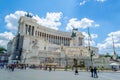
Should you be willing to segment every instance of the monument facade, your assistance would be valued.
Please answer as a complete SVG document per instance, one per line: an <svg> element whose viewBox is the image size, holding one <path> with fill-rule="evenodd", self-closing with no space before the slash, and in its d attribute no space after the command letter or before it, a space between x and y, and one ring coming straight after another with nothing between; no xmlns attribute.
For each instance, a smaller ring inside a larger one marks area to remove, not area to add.
<svg viewBox="0 0 120 80"><path fill-rule="evenodd" d="M76 29L73 29L72 32L65 32L48 28L49 27L40 26L42 25L37 24L37 21L31 17L25 16L20 17L18 24L19 22L18 31L18 35L13 38L13 40L9 41L8 46L8 53L12 54L11 55L11 61L19 61L20 63L31 64L45 65L48 64L53 63L58 66L71 66L75 63L73 63L73 59L77 59L77 62L78 64L84 63L84 66L90 66L90 54L87 46L84 45L84 35ZM98 56L98 48L94 47L91 47L91 51L92 49L95 55L93 56L96 57Z"/></svg>

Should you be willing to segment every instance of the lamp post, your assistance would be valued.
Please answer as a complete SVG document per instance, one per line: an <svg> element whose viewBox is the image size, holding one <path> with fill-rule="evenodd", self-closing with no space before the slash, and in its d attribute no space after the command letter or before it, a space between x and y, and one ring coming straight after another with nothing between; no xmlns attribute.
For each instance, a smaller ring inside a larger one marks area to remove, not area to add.
<svg viewBox="0 0 120 80"><path fill-rule="evenodd" d="M88 52L90 55L91 66L93 66L93 58L94 54L93 56L93 50L91 50L90 45L90 41L88 39L88 46L89 44L88 48Z"/></svg>
<svg viewBox="0 0 120 80"><path fill-rule="evenodd" d="M88 29L88 50L90 54L91 64L93 67L93 58L94 54L92 49L91 51L90 45L91 35L90 36L89 26Z"/></svg>
<svg viewBox="0 0 120 80"><path fill-rule="evenodd" d="M95 55L93 50L90 50L90 56L92 67L93 65L93 56Z"/></svg>

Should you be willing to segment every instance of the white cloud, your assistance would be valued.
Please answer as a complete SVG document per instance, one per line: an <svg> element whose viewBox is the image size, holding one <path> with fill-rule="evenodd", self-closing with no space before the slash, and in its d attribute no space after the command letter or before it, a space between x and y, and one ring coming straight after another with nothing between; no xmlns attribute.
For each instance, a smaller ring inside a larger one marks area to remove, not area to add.
<svg viewBox="0 0 120 80"><path fill-rule="evenodd" d="M0 46L5 47L6 49L8 41L4 40L0 40Z"/></svg>
<svg viewBox="0 0 120 80"><path fill-rule="evenodd" d="M67 25L66 30L71 30L74 28L72 27L77 28L83 28L84 29L90 27L99 27L99 24L95 24L94 20L91 20L87 18L82 18L84 19L78 20L77 18L74 18L70 19L68 24ZM91 38L90 42L91 46L96 46L96 44L94 40L94 39L99 37L98 36L97 34L91 34ZM85 41L84 41L86 46L88 46L88 37L89 37L88 33L84 32L81 33L85 36Z"/></svg>
<svg viewBox="0 0 120 80"><path fill-rule="evenodd" d="M5 33L0 33L0 39L4 39L3 38L7 40L9 40L13 39L14 35L10 32L3 32Z"/></svg>
<svg viewBox="0 0 120 80"><path fill-rule="evenodd" d="M94 40L94 39L99 37L98 36L97 34L91 34L91 40L89 40L91 45L92 46L96 46L96 44ZM88 46L88 40L89 36L88 33L84 32L81 33L86 37L84 39L86 40L84 41L86 46Z"/></svg>
<svg viewBox="0 0 120 80"><path fill-rule="evenodd" d="M68 24L67 25L66 30L70 30L74 28L72 27L77 28L83 28L84 29L88 27L93 27L91 26L96 27L96 25L97 25L98 28L99 24L96 24L95 24L94 20L91 20L87 18L82 18L84 19L78 20L77 18L73 18L71 19L70 19Z"/></svg>
<svg viewBox="0 0 120 80"><path fill-rule="evenodd" d="M99 27L100 25L99 24L95 24L95 27Z"/></svg>
<svg viewBox="0 0 120 80"><path fill-rule="evenodd" d="M94 1L92 0L83 0L80 2L80 6L84 5L90 1ZM96 2L102 3L108 0L93 0Z"/></svg>
<svg viewBox="0 0 120 80"><path fill-rule="evenodd" d="M18 23L18 19L19 21L20 16L23 16L27 13L24 11L16 11L15 13L11 13L11 14L5 16L5 20L7 29L13 31L17 31Z"/></svg>
<svg viewBox="0 0 120 80"><path fill-rule="evenodd" d="M98 35L96 34L90 34L92 39L98 38ZM86 38L88 39L89 35L87 34L89 33L83 32L82 33L85 37Z"/></svg>
<svg viewBox="0 0 120 80"><path fill-rule="evenodd" d="M104 2L108 0L106 0L94 0L98 2Z"/></svg>
<svg viewBox="0 0 120 80"><path fill-rule="evenodd" d="M84 5L88 0L82 0L84 1L80 2L80 6Z"/></svg>
<svg viewBox="0 0 120 80"><path fill-rule="evenodd" d="M47 13L45 18L41 18L37 15L32 17L37 20L38 24L51 28L56 29L58 29L58 26L62 25L61 24L60 20L62 16L62 12L53 12L49 13L50 12ZM27 12L23 11L16 11L15 13L11 13L11 14L5 16L5 20L7 29L13 31L13 32L17 31L18 27L18 21L20 17L20 16L24 16Z"/></svg>
<svg viewBox="0 0 120 80"><path fill-rule="evenodd" d="M13 39L14 35L13 36L12 32L3 32L5 33L0 33L0 46L7 47L6 44L7 46L8 41Z"/></svg>
<svg viewBox="0 0 120 80"><path fill-rule="evenodd" d="M61 24L60 20L62 16L62 12L55 12L57 13L53 12L49 13L50 12L47 13L45 18L41 18L37 15L33 17L35 19L39 22L37 23L46 27L52 28L58 30L58 26L62 25Z"/></svg>
<svg viewBox="0 0 120 80"><path fill-rule="evenodd" d="M115 31L117 32L112 32L108 34L108 36L104 41L103 43L100 43L97 45L100 51L105 50L107 50L105 51L112 53L110 51L112 50L113 52L113 42L114 39L114 44L116 49L119 49L120 47L120 31ZM113 34L113 37L112 36ZM112 39L113 38L113 40Z"/></svg>

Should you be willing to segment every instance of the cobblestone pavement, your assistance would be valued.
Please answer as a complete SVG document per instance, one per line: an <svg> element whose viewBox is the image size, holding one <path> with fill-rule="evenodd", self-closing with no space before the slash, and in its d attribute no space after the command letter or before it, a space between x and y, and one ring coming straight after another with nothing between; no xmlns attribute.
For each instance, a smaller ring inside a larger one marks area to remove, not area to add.
<svg viewBox="0 0 120 80"><path fill-rule="evenodd" d="M21 70L17 69L13 72L3 70L5 69L0 69L0 80L120 80L120 73L118 72L99 72L98 75L99 77L98 78L94 78L90 77L90 72L81 71L80 70L79 75L74 75L74 72L70 71L50 71L52 72L40 70L32 70L34 69Z"/></svg>

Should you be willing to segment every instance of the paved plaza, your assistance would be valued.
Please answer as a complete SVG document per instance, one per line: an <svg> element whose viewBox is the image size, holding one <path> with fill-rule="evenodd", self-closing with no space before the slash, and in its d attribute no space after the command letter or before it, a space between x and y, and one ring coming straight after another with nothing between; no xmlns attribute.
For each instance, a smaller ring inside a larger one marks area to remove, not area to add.
<svg viewBox="0 0 120 80"><path fill-rule="evenodd" d="M32 69L22 70L17 69L13 72L3 70L5 69L0 69L0 80L120 80L120 73L118 72L99 72L98 75L100 77L96 78L91 78L90 76L90 72L83 71L79 71L79 75L74 75L74 72L72 71L57 71L59 70L55 71L50 71L52 72L41 70L36 70Z"/></svg>

